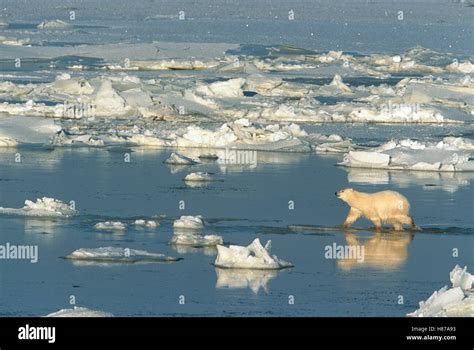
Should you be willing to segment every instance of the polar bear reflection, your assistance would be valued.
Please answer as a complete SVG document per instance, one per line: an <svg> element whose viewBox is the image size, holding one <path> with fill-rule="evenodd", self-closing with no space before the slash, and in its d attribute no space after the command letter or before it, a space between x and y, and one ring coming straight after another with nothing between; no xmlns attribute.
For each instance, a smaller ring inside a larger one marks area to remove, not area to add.
<svg viewBox="0 0 474 350"><path fill-rule="evenodd" d="M337 267L348 271L354 268L374 268L384 270L394 270L400 267L406 260L408 256L408 247L413 239L413 233L392 232L384 233L377 232L367 239L362 239L350 231L345 231L345 238L348 245L353 246L363 245L364 249L364 260L361 262L356 259L339 259L337 262Z"/></svg>
<svg viewBox="0 0 474 350"><path fill-rule="evenodd" d="M272 270L259 270L237 269L231 269L219 268L215 268L217 277L216 288L222 289L226 288L231 289L242 289L247 288L251 289L254 294L257 294L261 288L268 294L268 285L270 281L278 275L278 271Z"/></svg>

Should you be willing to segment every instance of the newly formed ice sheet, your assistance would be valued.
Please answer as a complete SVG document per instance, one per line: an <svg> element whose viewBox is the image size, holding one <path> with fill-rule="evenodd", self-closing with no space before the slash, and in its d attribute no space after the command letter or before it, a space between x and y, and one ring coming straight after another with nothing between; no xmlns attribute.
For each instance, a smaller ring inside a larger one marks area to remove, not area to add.
<svg viewBox="0 0 474 350"><path fill-rule="evenodd" d="M73 215L78 212L71 206L59 200L52 198L44 197L42 198L38 198L35 202L30 200L26 200L24 208L8 208L0 207L0 214L13 215L26 216L49 217L68 217Z"/></svg>
<svg viewBox="0 0 474 350"><path fill-rule="evenodd" d="M231 245L228 247L221 245L217 245L218 254L214 264L218 267L226 268L247 269L277 270L294 266L290 263L280 259L275 255L270 255L271 241L268 241L264 248L261 244L260 241L257 237L248 247Z"/></svg>
<svg viewBox="0 0 474 350"><path fill-rule="evenodd" d="M44 317L114 317L114 315L110 313L102 311L96 310L92 310L85 307L75 307L71 309L62 309L58 311L49 314Z"/></svg>
<svg viewBox="0 0 474 350"><path fill-rule="evenodd" d="M473 276L467 272L467 267L461 268L460 266L456 265L450 273L450 278L452 283L452 287L445 286L439 290L434 292L426 301L421 301L419 304L419 309L406 315L413 317L474 317L474 291L472 287L473 280Z"/></svg>
<svg viewBox="0 0 474 350"><path fill-rule="evenodd" d="M138 262L172 262L180 260L180 258L172 257L157 253L152 253L147 251L115 247L102 247L98 248L81 248L64 257L67 259L82 261L101 262L133 263Z"/></svg>

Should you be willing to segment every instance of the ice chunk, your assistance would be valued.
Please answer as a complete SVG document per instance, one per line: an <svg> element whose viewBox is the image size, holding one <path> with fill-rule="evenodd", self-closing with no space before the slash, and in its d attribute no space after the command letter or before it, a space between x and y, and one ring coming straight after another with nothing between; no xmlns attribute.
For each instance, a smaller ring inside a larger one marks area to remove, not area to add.
<svg viewBox="0 0 474 350"><path fill-rule="evenodd" d="M467 268L462 269L457 264L450 273L450 277L453 287L449 288L445 286L439 290L434 292L426 301L421 301L419 304L419 309L406 315L413 317L474 317L474 297L472 293L472 288L473 276L467 272Z"/></svg>
<svg viewBox="0 0 474 350"><path fill-rule="evenodd" d="M70 309L62 309L58 311L49 314L44 317L114 317L114 315L110 313L101 311L93 310L83 307L79 307L75 306L74 308Z"/></svg>
<svg viewBox="0 0 474 350"><path fill-rule="evenodd" d="M153 147L161 147L166 145L165 141L159 138L158 138L151 136L147 136L142 134L138 134L127 138L127 142L131 143L138 146Z"/></svg>
<svg viewBox="0 0 474 350"><path fill-rule="evenodd" d="M37 28L42 29L53 29L68 28L72 26L73 25L69 23L62 20L57 19L55 20L46 20L40 23L37 27Z"/></svg>
<svg viewBox="0 0 474 350"><path fill-rule="evenodd" d="M386 154L382 153L373 152L359 151L350 151L348 154L348 160L351 164L355 166L360 165L369 165L374 167L387 166L390 162L390 156Z"/></svg>
<svg viewBox="0 0 474 350"><path fill-rule="evenodd" d="M186 181L201 182L206 182L211 181L213 180L210 174L203 172L194 172L196 173L191 173L186 176L184 180Z"/></svg>
<svg viewBox="0 0 474 350"><path fill-rule="evenodd" d="M218 267L229 268L256 269L267 269L272 270L285 268L294 266L291 263L281 260L277 256L269 254L271 243L269 240L264 248L257 237L248 247L230 245L228 248L222 245L217 245L218 254L214 265Z"/></svg>
<svg viewBox="0 0 474 350"><path fill-rule="evenodd" d="M0 214L14 215L29 216L52 217L68 217L73 215L77 213L75 209L69 205L62 202L62 201L52 198L45 197L39 198L35 202L28 200L25 201L25 206L19 209L11 208L6 208L0 207Z"/></svg>
<svg viewBox="0 0 474 350"><path fill-rule="evenodd" d="M170 243L176 245L183 245L197 247L207 247L219 245L223 245L223 240L221 236L215 235L201 235L185 232L176 231L171 240Z"/></svg>
<svg viewBox="0 0 474 350"><path fill-rule="evenodd" d="M0 147L14 147L18 145L18 143L16 140L9 137L5 137L0 135Z"/></svg>
<svg viewBox="0 0 474 350"><path fill-rule="evenodd" d="M467 267L466 265L463 269L458 265L456 265L452 271L450 273L450 278L453 287L460 287L463 291L471 289L474 281L474 276L467 272Z"/></svg>
<svg viewBox="0 0 474 350"><path fill-rule="evenodd" d="M107 221L103 222L100 222L94 225L94 228L97 230L101 230L118 231L122 231L126 229L126 225L120 222L116 221Z"/></svg>
<svg viewBox="0 0 474 350"><path fill-rule="evenodd" d="M155 228L159 226L159 223L153 220L150 220L138 219L134 221L134 224L137 226L143 226L149 228Z"/></svg>
<svg viewBox="0 0 474 350"><path fill-rule="evenodd" d="M173 152L174 153L171 153L170 157L164 161L165 164L176 165L191 165L196 164L196 162L189 158L177 153Z"/></svg>
<svg viewBox="0 0 474 350"><path fill-rule="evenodd" d="M180 219L174 221L173 226L175 228L197 229L201 229L204 225L201 214L197 216L181 216Z"/></svg>
<svg viewBox="0 0 474 350"><path fill-rule="evenodd" d="M97 91L94 102L95 101L96 110L97 115L109 116L115 114L122 115L128 112L129 108L127 110L125 101L114 89L110 80L104 80Z"/></svg>
<svg viewBox="0 0 474 350"><path fill-rule="evenodd" d="M202 85L197 87L196 90L197 93L202 95L215 97L228 98L243 97L243 92L242 87L245 83L245 79L241 78L236 78L225 81L219 82L215 82L208 85Z"/></svg>
<svg viewBox="0 0 474 350"><path fill-rule="evenodd" d="M330 86L332 86L336 88L340 91L346 93L352 93L352 91L349 86L346 85L339 74L336 74L330 84Z"/></svg>
<svg viewBox="0 0 474 350"><path fill-rule="evenodd" d="M152 253L147 251L115 247L102 247L98 248L81 248L72 252L72 253L64 258L79 261L102 262L123 262L127 263L144 262L171 262L181 260L180 258L166 256L166 255L158 253Z"/></svg>

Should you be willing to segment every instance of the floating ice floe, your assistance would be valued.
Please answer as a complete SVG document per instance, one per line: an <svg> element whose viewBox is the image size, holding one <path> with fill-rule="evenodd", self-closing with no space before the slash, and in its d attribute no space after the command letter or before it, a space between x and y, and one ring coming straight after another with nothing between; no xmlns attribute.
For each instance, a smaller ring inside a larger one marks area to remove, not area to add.
<svg viewBox="0 0 474 350"><path fill-rule="evenodd" d="M236 78L225 81L221 81L212 83L208 85L201 85L196 88L196 93L206 96L219 97L227 98L242 97L243 95L243 91L242 87L245 83L245 79L241 78Z"/></svg>
<svg viewBox="0 0 474 350"><path fill-rule="evenodd" d="M23 46L28 44L29 42L29 40L25 39L18 39L11 37L0 36L0 45L19 46Z"/></svg>
<svg viewBox="0 0 474 350"><path fill-rule="evenodd" d="M99 116L110 116L115 114L117 116L123 116L131 112L131 107L126 105L125 101L114 89L110 80L104 80L97 91L94 99L95 105L95 114Z"/></svg>
<svg viewBox="0 0 474 350"><path fill-rule="evenodd" d="M217 267L228 268L273 270L291 267L294 266L290 263L280 259L274 255L270 255L271 241L268 241L264 248L261 244L259 239L257 238L248 247L230 245L228 248L222 245L217 245L218 254L214 264Z"/></svg>
<svg viewBox="0 0 474 350"><path fill-rule="evenodd" d="M77 135L73 135L63 129L62 129L49 138L49 144L53 146L104 146L104 141L97 137L93 136L89 134Z"/></svg>
<svg viewBox="0 0 474 350"><path fill-rule="evenodd" d="M474 317L474 292L472 288L473 276L466 271L467 267L463 269L457 265L450 273L450 278L452 283L452 287L445 286L439 290L434 292L426 301L421 301L419 304L419 309L411 313L408 313L407 316L412 317Z"/></svg>
<svg viewBox="0 0 474 350"><path fill-rule="evenodd" d="M409 170L451 172L474 171L474 162L472 158L470 150L472 150L473 142L467 139L448 137L437 143L423 143L409 139L398 141L390 141L370 151L351 151L345 155L344 159L339 165L350 167L399 170Z"/></svg>
<svg viewBox="0 0 474 350"><path fill-rule="evenodd" d="M84 307L79 307L75 306L74 308L70 309L62 309L58 311L49 314L44 317L114 317L114 315L110 313L102 311L94 310L89 309Z"/></svg>
<svg viewBox="0 0 474 350"><path fill-rule="evenodd" d="M190 232L175 231L173 236L169 244L197 247L212 247L218 245L222 245L223 241L222 237L217 235L201 235Z"/></svg>
<svg viewBox="0 0 474 350"><path fill-rule="evenodd" d="M46 20L40 23L37 27L37 28L42 29L55 29L68 28L72 26L72 24L64 21L62 20L57 19L55 20Z"/></svg>
<svg viewBox="0 0 474 350"><path fill-rule="evenodd" d="M147 228L155 228L159 226L159 223L155 222L157 221L151 220L138 219L134 221L134 224L137 226L143 226Z"/></svg>
<svg viewBox="0 0 474 350"><path fill-rule="evenodd" d="M115 262L122 263L149 262L172 262L180 260L180 258L172 257L157 253L152 253L147 251L115 247L102 247L98 248L82 248L74 251L69 255L64 258L78 261L111 263Z"/></svg>
<svg viewBox="0 0 474 350"><path fill-rule="evenodd" d="M116 221L106 221L104 222L100 222L94 225L94 228L97 230L120 231L124 231L126 229L126 225L124 223Z"/></svg>
<svg viewBox="0 0 474 350"><path fill-rule="evenodd" d="M212 176L208 173L202 172L194 172L196 173L191 173L185 176L184 180L187 182L208 182L213 180Z"/></svg>
<svg viewBox="0 0 474 350"><path fill-rule="evenodd" d="M201 215L197 215L199 216L181 216L180 219L174 221L173 226L175 228L195 229L199 229L205 226Z"/></svg>
<svg viewBox="0 0 474 350"><path fill-rule="evenodd" d="M17 209L15 208L6 208L0 207L0 214L13 215L27 216L48 217L68 217L76 214L77 211L67 204L59 200L52 198L45 197L39 198L35 202L28 200L25 201L25 207Z"/></svg>
<svg viewBox="0 0 474 350"><path fill-rule="evenodd" d="M15 147L19 144L18 143L16 140L9 137L0 136L0 147Z"/></svg>
<svg viewBox="0 0 474 350"><path fill-rule="evenodd" d="M219 64L216 61L210 60L205 61L201 60L173 59L164 59L160 60L130 60L126 66L116 65L111 65L107 66L108 69L113 70L203 70L215 67Z"/></svg>
<svg viewBox="0 0 474 350"><path fill-rule="evenodd" d="M197 163L193 160L180 154L174 152L172 153L171 153L170 157L165 160L164 162L165 164L174 165L192 165Z"/></svg>
<svg viewBox="0 0 474 350"><path fill-rule="evenodd" d="M241 289L248 288L252 290L252 292L257 294L261 288L266 292L268 292L268 283L277 276L278 272L274 270L259 270L216 268L217 281L216 282L216 288L222 289L226 288L231 289Z"/></svg>

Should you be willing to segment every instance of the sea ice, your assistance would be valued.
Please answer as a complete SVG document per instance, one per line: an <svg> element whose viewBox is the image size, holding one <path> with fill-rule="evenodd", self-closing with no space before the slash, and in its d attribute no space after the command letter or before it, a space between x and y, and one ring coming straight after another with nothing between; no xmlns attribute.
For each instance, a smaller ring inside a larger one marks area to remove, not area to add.
<svg viewBox="0 0 474 350"><path fill-rule="evenodd" d="M127 262L131 263L140 262L171 262L180 260L180 258L165 256L164 254L154 253L142 250L138 250L126 248L112 247L101 247L99 248L81 248L72 252L72 253L64 258L68 259L81 261L102 262Z"/></svg>
<svg viewBox="0 0 474 350"><path fill-rule="evenodd" d="M110 313L96 310L92 310L84 307L79 307L75 306L74 308L70 309L62 309L58 311L49 314L44 317L114 317L114 315Z"/></svg>
<svg viewBox="0 0 474 350"><path fill-rule="evenodd" d="M451 172L474 171L474 163L471 159L470 152L474 143L470 140L461 138L446 137L441 141L436 143L432 142L426 142L424 143L408 139L398 141L392 140L370 151L351 151L344 156L344 160L339 165L350 167L402 170L437 171L440 172Z"/></svg>
<svg viewBox="0 0 474 350"><path fill-rule="evenodd" d="M72 26L72 24L64 21L62 20L57 19L55 20L46 20L40 23L37 27L37 28L42 29L51 29L64 28L68 28Z"/></svg>
<svg viewBox="0 0 474 350"><path fill-rule="evenodd" d="M223 244L223 240L221 236L215 235L202 235L186 232L179 231L175 231L175 232L169 244L177 245L181 245L197 247L209 247Z"/></svg>
<svg viewBox="0 0 474 350"><path fill-rule="evenodd" d="M149 228L155 228L159 226L159 223L153 220L150 220L138 219L134 221L134 224L137 226L143 226Z"/></svg>
<svg viewBox="0 0 474 350"><path fill-rule="evenodd" d="M184 179L185 181L198 182L205 182L212 181L213 179L210 174L203 172L194 172L196 173L191 173L187 175L186 176Z"/></svg>
<svg viewBox="0 0 474 350"><path fill-rule="evenodd" d="M174 165L192 165L197 163L193 160L180 154L174 152L172 153L171 153L170 157L165 160L164 162L165 164Z"/></svg>
<svg viewBox="0 0 474 350"><path fill-rule="evenodd" d="M204 225L201 214L197 216L181 216L180 219L174 221L173 226L175 228L195 229L199 229L203 227Z"/></svg>
<svg viewBox="0 0 474 350"><path fill-rule="evenodd" d="M28 216L51 217L68 217L73 215L77 213L71 206L59 200L52 198L45 197L39 198L35 202L28 200L25 201L25 207L17 209L13 208L6 208L0 207L0 214L15 215Z"/></svg>
<svg viewBox="0 0 474 350"><path fill-rule="evenodd" d="M421 301L419 304L419 309L406 315L412 317L474 317L474 296L472 288L473 276L466 271L467 267L462 269L457 264L450 273L450 278L452 283L452 287L445 286L439 290L434 292L426 301Z"/></svg>
<svg viewBox="0 0 474 350"><path fill-rule="evenodd" d="M100 222L94 225L94 228L97 230L101 230L118 231L122 231L126 229L126 225L120 222L116 221L107 221L103 222Z"/></svg>
<svg viewBox="0 0 474 350"><path fill-rule="evenodd" d="M217 245L218 254L214 264L217 267L228 268L272 270L285 268L294 266L291 263L281 260L275 255L270 255L271 241L268 241L264 248L262 245L257 237L248 247L230 245L228 248L222 245Z"/></svg>

